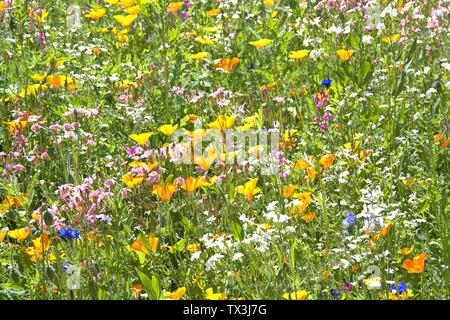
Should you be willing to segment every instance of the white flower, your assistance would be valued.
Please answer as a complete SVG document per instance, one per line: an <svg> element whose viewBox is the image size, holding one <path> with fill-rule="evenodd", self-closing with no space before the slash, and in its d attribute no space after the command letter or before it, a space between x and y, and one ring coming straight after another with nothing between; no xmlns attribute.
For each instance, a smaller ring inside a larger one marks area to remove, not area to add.
<svg viewBox="0 0 450 320"><path fill-rule="evenodd" d="M368 35L364 35L362 38L362 42L365 44L369 44L372 43L372 42L374 38L372 36Z"/></svg>
<svg viewBox="0 0 450 320"><path fill-rule="evenodd" d="M232 257L232 261L238 261L240 260L245 256L241 253L239 252L233 255L235 256Z"/></svg>

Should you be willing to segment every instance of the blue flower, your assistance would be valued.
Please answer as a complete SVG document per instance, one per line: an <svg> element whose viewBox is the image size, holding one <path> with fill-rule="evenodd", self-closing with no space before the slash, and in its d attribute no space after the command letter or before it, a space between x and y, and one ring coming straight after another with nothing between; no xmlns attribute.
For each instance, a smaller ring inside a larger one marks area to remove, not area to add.
<svg viewBox="0 0 450 320"><path fill-rule="evenodd" d="M408 289L406 283L402 282L400 282L398 286L398 290L399 294L403 294L401 293L406 292L407 294Z"/></svg>
<svg viewBox="0 0 450 320"><path fill-rule="evenodd" d="M337 289L331 288L330 290L330 294L334 297L332 298L338 298L340 295L340 291Z"/></svg>
<svg viewBox="0 0 450 320"><path fill-rule="evenodd" d="M58 232L59 237L63 239L76 239L80 237L79 231L71 227L67 227L67 228L60 229Z"/></svg>
<svg viewBox="0 0 450 320"><path fill-rule="evenodd" d="M347 229L356 222L356 217L354 213L352 212L348 212L345 219L344 218L343 224L345 229Z"/></svg>
<svg viewBox="0 0 450 320"><path fill-rule="evenodd" d="M332 82L333 81L329 79L325 79L323 80L322 80L321 84L326 87L330 87L330 86Z"/></svg>
<svg viewBox="0 0 450 320"><path fill-rule="evenodd" d="M69 263L66 261L65 263L64 261L62 265L63 271L67 271L67 270L69 267Z"/></svg>
<svg viewBox="0 0 450 320"><path fill-rule="evenodd" d="M389 292L392 293L397 290L395 283L392 283L389 288Z"/></svg>

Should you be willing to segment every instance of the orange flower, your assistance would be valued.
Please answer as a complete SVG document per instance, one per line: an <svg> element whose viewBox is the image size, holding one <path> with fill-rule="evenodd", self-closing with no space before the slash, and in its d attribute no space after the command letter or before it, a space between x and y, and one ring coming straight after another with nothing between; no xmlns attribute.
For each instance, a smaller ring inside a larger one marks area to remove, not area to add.
<svg viewBox="0 0 450 320"><path fill-rule="evenodd" d="M138 239L132 243L131 248L137 252L140 252L146 254L146 255L149 254L149 251L146 245L143 240ZM158 244L158 238L153 236L148 236L147 239L149 245L154 253L156 252Z"/></svg>
<svg viewBox="0 0 450 320"><path fill-rule="evenodd" d="M222 59L217 63L213 65L213 68L218 70L227 71L227 72L232 71L232 69L240 63L240 59L236 57L234 57L230 59L228 58L226 59Z"/></svg>
<svg viewBox="0 0 450 320"><path fill-rule="evenodd" d="M0 230L0 242L1 244L4 240L8 232L8 228L4 228Z"/></svg>
<svg viewBox="0 0 450 320"><path fill-rule="evenodd" d="M423 273L424 271L424 267L425 267L424 263L425 259L429 256L425 253L421 253L420 255L413 258L413 260L409 259L405 260L402 265L408 272L409 273Z"/></svg>
<svg viewBox="0 0 450 320"><path fill-rule="evenodd" d="M328 169L332 166L335 159L335 156L333 154L329 154L324 156L319 160L319 164L323 166L324 168Z"/></svg>
<svg viewBox="0 0 450 320"><path fill-rule="evenodd" d="M136 299L138 299L140 295L141 292L145 290L144 289L143 285L139 284L134 284L131 286L132 296Z"/></svg>
<svg viewBox="0 0 450 320"><path fill-rule="evenodd" d="M449 146L450 142L450 141L447 137L447 136L442 133L439 133L433 136L435 144L439 144L441 148L446 148Z"/></svg>
<svg viewBox="0 0 450 320"><path fill-rule="evenodd" d="M317 214L313 211L312 211L310 212L309 212L301 217L301 221L302 220L306 222L312 222L314 219L316 215Z"/></svg>
<svg viewBox="0 0 450 320"><path fill-rule="evenodd" d="M5 10L8 6L7 7L6 3L2 2L0 2L0 13Z"/></svg>
<svg viewBox="0 0 450 320"><path fill-rule="evenodd" d="M167 12L171 13L172 14L176 13L183 4L183 2L170 2L166 8Z"/></svg>
<svg viewBox="0 0 450 320"><path fill-rule="evenodd" d="M49 236L46 234L42 234L41 236L33 240L32 239L33 247L29 247L25 249L25 251L30 257L32 262L41 261L42 261L44 257L44 253L48 251L50 248L51 241L49 240ZM56 261L56 257L52 254L47 257L51 261Z"/></svg>
<svg viewBox="0 0 450 320"><path fill-rule="evenodd" d="M159 184L153 185L153 189L152 190L153 194L156 194L159 198L165 202L169 201L175 192L177 187L176 183L170 184L172 183L167 183L165 184Z"/></svg>
<svg viewBox="0 0 450 320"><path fill-rule="evenodd" d="M187 193L191 194L198 188L204 185L205 181L204 177L200 176L200 177L193 178L195 177L188 177L185 181L181 186L181 188L185 190Z"/></svg>
<svg viewBox="0 0 450 320"><path fill-rule="evenodd" d="M288 186L283 186L283 198L287 198L285 199L291 198L297 188L297 185L292 185Z"/></svg>

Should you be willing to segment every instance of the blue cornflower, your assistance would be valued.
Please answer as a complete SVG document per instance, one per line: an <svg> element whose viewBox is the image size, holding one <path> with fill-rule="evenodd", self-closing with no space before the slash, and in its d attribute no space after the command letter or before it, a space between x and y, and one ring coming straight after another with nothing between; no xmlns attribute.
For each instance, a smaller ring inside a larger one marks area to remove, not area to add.
<svg viewBox="0 0 450 320"><path fill-rule="evenodd" d="M79 231L71 227L67 227L67 228L60 229L58 232L59 237L63 239L76 239L80 237Z"/></svg>
<svg viewBox="0 0 450 320"><path fill-rule="evenodd" d="M343 224L345 229L347 229L356 222L356 217L354 213L352 212L348 212L345 219L344 218Z"/></svg>
<svg viewBox="0 0 450 320"><path fill-rule="evenodd" d="M407 294L408 290L406 283L402 282L400 282L398 286L398 290L399 294L403 294L401 293L406 292Z"/></svg>
<svg viewBox="0 0 450 320"><path fill-rule="evenodd" d="M397 288L396 287L395 283L392 283L389 288L389 292L391 293L395 293L393 292L396 291Z"/></svg>
<svg viewBox="0 0 450 320"><path fill-rule="evenodd" d="M340 295L340 291L337 289L331 288L330 290L330 294L334 297L332 298L338 298Z"/></svg>
<svg viewBox="0 0 450 320"><path fill-rule="evenodd" d="M327 87L331 87L330 86L332 82L333 81L329 79L325 79L323 80L322 80L321 84L326 87L329 88Z"/></svg>
<svg viewBox="0 0 450 320"><path fill-rule="evenodd" d="M66 261L65 263L64 261L62 265L63 271L67 271L67 270L69 267L69 263Z"/></svg>

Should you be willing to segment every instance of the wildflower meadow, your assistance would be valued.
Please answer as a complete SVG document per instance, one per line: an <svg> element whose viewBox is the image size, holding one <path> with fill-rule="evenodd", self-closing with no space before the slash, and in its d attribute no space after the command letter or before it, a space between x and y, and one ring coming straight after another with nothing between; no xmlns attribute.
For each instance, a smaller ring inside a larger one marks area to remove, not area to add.
<svg viewBox="0 0 450 320"><path fill-rule="evenodd" d="M0 0L0 300L394 300L450 300L450 93L450 0L244 0L195 0L175 2L160 0Z"/></svg>

